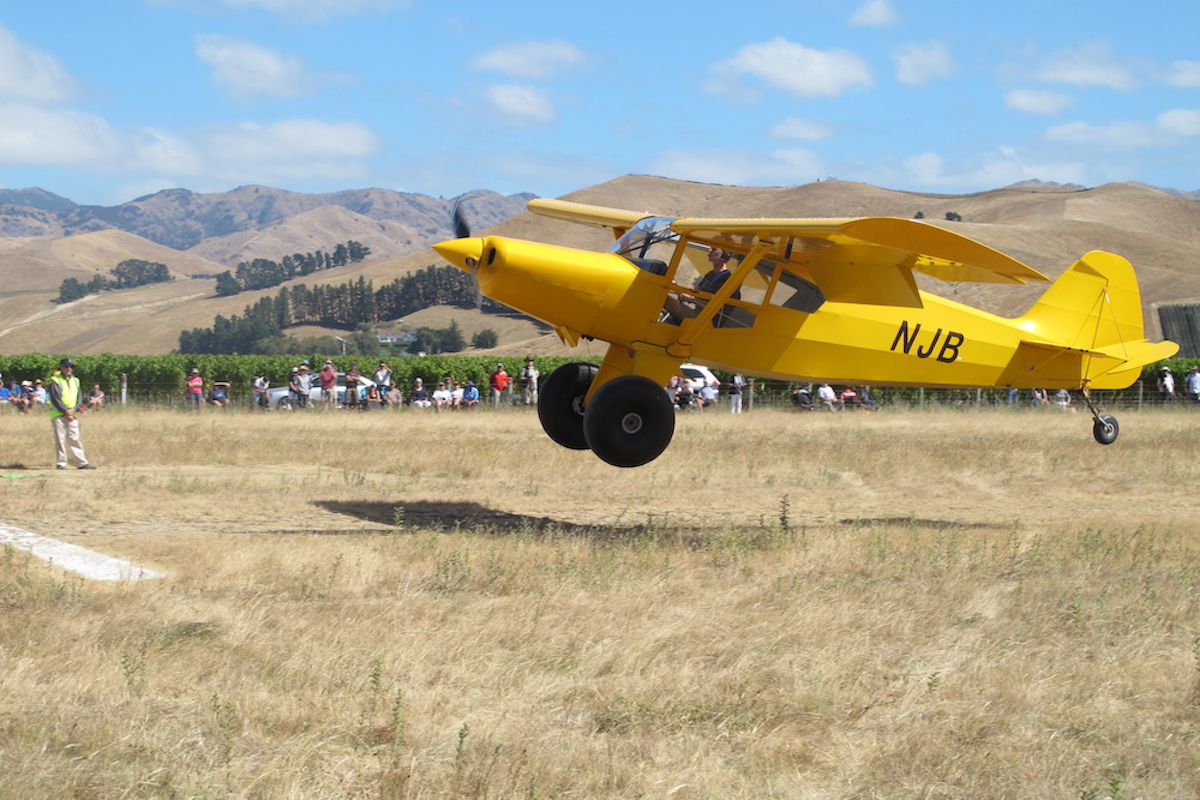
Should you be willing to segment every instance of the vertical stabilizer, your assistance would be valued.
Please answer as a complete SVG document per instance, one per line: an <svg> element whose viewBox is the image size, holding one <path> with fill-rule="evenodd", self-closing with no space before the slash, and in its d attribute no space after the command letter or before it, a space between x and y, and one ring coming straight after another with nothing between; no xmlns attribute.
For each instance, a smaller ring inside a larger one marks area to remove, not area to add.
<svg viewBox="0 0 1200 800"><path fill-rule="evenodd" d="M1058 278L1028 312L1017 320L1017 325L1027 336L1010 366L1010 375L1024 374L1025 378L1054 386L1061 381L1094 388L1125 388L1136 380L1143 366L1173 355L1179 347L1173 342L1150 343L1145 340L1140 292L1132 265L1122 257L1094 250L1084 256Z"/></svg>
<svg viewBox="0 0 1200 800"><path fill-rule="evenodd" d="M1119 256L1100 251L1092 251L1084 256L1060 276L1019 322L1020 328L1036 337L1082 349L1095 349L1144 339L1143 317L1140 294L1134 270L1127 260Z"/></svg>

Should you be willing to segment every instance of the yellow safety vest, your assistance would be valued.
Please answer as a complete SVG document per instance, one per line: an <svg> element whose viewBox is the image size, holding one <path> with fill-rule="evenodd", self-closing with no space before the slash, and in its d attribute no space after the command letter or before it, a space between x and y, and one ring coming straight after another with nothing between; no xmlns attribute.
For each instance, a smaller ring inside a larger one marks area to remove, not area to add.
<svg viewBox="0 0 1200 800"><path fill-rule="evenodd" d="M65 378L60 372L56 372L49 380L58 386L61 402L66 408L74 410L78 407L81 390L79 378L73 375L70 379ZM64 415L53 404L48 403L52 419Z"/></svg>

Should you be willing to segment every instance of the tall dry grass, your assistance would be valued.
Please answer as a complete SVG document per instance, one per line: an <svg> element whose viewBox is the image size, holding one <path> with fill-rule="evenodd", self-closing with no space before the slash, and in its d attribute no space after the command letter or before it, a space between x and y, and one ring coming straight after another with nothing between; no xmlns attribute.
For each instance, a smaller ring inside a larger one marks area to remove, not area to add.
<svg viewBox="0 0 1200 800"><path fill-rule="evenodd" d="M531 798L1200 797L1200 534L1196 526L1197 415L1183 412L1124 414L1122 439L1107 449L1091 441L1087 416L1052 413L707 414L682 416L672 448L649 467L621 471L547 442L531 414L203 414L107 411L83 419L84 441L98 472L53 472L47 420L0 414L5 469L2 520L167 572L167 580L110 585L86 581L8 547L0 563L0 797L412 797Z"/></svg>

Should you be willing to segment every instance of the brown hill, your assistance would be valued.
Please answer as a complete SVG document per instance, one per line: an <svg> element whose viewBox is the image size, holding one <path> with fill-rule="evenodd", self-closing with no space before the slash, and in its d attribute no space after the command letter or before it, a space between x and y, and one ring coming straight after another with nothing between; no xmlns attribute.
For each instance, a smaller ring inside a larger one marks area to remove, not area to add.
<svg viewBox="0 0 1200 800"><path fill-rule="evenodd" d="M754 188L706 185L645 176L628 176L567 195L567 199L670 215L709 216L830 217L881 215L911 217L922 211L927 219L988 243L1055 277L1089 249L1109 250L1129 258L1138 270L1151 338L1159 336L1154 304L1200 296L1200 202L1134 184L1115 184L1081 190L1058 187L1016 187L969 195L944 195L901 192L850 182L830 181L785 188ZM0 239L0 351L164 353L177 347L180 330L211 326L215 314L231 316L277 288L217 299L211 280L187 279L191 274L213 274L226 268L198 256L204 246L181 253L116 230L55 239ZM261 252L274 259L283 253L328 248L345 238L317 243L324 234L339 235L361 215L341 208L302 212L300 224L273 231L271 225L236 242L212 243L210 252ZM51 302L63 277L87 278L129 257L165 262L180 279L171 283L97 295L60 306ZM568 245L603 248L612 241L607 231L548 219L524 212L490 229L495 233ZM1017 287L921 281L924 289L1010 316L1024 312L1045 286ZM441 260L424 247L419 252L371 260L308 276L303 283L341 283L362 277L378 286ZM497 353L566 354L556 337L526 323L503 331ZM405 322L441 328L454 318L468 335L497 322L469 310L430 309ZM386 230L372 219L381 237L443 235L442 231ZM387 243L373 244L365 232L351 237L385 253ZM949 211L961 215L963 222L944 222ZM300 230L312 231L312 238L300 238Z"/></svg>

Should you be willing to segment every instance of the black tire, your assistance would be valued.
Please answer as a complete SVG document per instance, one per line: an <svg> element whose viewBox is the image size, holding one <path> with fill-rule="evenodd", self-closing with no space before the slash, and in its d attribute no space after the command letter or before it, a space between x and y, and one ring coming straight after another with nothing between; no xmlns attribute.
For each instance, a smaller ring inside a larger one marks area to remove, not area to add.
<svg viewBox="0 0 1200 800"><path fill-rule="evenodd" d="M672 439L675 423L675 412L671 401L661 386L643 376L621 376L610 381L598 389L585 410L583 428L587 443L598 457L610 464L620 467L637 467L652 461L664 451Z"/></svg>
<svg viewBox="0 0 1200 800"><path fill-rule="evenodd" d="M276 405L276 409L279 410L289 411L293 410L292 404L290 398L286 397L281 398Z"/></svg>
<svg viewBox="0 0 1200 800"><path fill-rule="evenodd" d="M569 449L584 450L589 448L583 429L584 412L583 401L598 371L598 365L587 362L572 362L556 369L543 381L540 388L537 408L539 420L546 434L558 444Z"/></svg>
<svg viewBox="0 0 1200 800"><path fill-rule="evenodd" d="M1101 415L1095 418L1093 429L1093 434L1096 441L1101 444L1106 445L1113 443L1117 438L1119 434L1119 426L1116 418L1110 415Z"/></svg>

